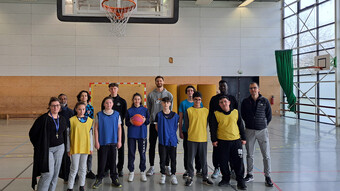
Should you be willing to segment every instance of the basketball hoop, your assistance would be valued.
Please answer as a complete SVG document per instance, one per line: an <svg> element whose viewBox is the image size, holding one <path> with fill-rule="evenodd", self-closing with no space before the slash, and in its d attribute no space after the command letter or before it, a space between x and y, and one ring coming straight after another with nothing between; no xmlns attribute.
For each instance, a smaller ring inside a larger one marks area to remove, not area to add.
<svg viewBox="0 0 340 191"><path fill-rule="evenodd" d="M319 66L311 66L307 67L307 68L310 72L312 75L316 75L320 70L323 70L323 68Z"/></svg>
<svg viewBox="0 0 340 191"><path fill-rule="evenodd" d="M117 37L121 37L125 35L125 31L126 25L132 13L136 7L136 3L132 0L103 0L102 2L102 6L105 11L107 17L110 21L111 23L111 31L113 35Z"/></svg>

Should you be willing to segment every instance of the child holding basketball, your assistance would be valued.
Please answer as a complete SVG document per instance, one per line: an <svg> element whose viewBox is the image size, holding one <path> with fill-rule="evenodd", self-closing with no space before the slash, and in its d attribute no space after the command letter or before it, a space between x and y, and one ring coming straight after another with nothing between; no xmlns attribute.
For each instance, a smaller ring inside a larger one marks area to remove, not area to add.
<svg viewBox="0 0 340 191"><path fill-rule="evenodd" d="M174 112L170 110L171 102L170 97L164 97L161 102L162 106L162 111L158 112L155 118L155 127L158 133L159 141L159 146L158 144L160 160L161 175L160 184L165 184L166 174L165 170L166 160L167 156L169 156L171 163L171 183L174 185L178 184L178 182L175 174L176 172L176 156L178 140L176 131L177 133L179 119L179 115Z"/></svg>
<svg viewBox="0 0 340 191"><path fill-rule="evenodd" d="M141 181L145 182L147 181L146 172L145 174L146 166L146 159L147 135L147 125L150 123L148 109L142 106L142 97L139 93L135 93L132 99L133 103L130 109L128 109L126 117L126 124L128 128L128 167L129 171L128 182L132 182L134 178L134 166L136 147L136 143L138 143L138 149L140 156L140 163L139 167L141 172L141 178L140 176ZM143 118L138 120L142 120L142 125L138 124L135 122L137 115L135 114L140 114Z"/></svg>
<svg viewBox="0 0 340 191"><path fill-rule="evenodd" d="M112 109L113 105L113 101L112 97L105 97L103 100L101 105L104 106L104 110L98 112L95 121L94 135L95 139L95 147L98 151L98 170L97 177L96 181L93 186L94 189L98 188L102 184L102 180L104 177L105 166L109 160L109 165L110 175L112 182L112 186L118 187L122 187L118 179L118 175L116 169L116 161L117 151L121 146L121 118L118 112Z"/></svg>
<svg viewBox="0 0 340 191"><path fill-rule="evenodd" d="M93 142L92 137L92 128L93 120L90 118L84 115L86 110L86 104L83 102L78 102L75 107L77 115L70 118L70 128L68 132L68 137L67 152L69 157L71 157L71 163L70 172L68 180L68 191L73 191L74 181L79 168L79 186L80 184L79 190L82 191L84 190L86 171L86 163L88 155L92 153Z"/></svg>

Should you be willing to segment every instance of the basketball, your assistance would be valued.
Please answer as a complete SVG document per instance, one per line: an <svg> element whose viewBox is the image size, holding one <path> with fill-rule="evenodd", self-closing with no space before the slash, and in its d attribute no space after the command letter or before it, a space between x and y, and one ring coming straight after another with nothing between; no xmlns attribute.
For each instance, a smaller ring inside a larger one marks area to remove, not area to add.
<svg viewBox="0 0 340 191"><path fill-rule="evenodd" d="M143 120L143 116L139 114L135 114L131 119L132 124L135 126L140 126L144 123Z"/></svg>

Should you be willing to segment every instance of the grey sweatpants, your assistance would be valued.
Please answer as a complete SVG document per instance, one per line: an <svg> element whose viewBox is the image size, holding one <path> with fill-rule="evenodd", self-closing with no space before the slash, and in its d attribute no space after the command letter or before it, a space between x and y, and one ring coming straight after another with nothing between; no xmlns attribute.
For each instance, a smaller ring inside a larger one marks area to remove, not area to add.
<svg viewBox="0 0 340 191"><path fill-rule="evenodd" d="M88 154L74 154L72 155L71 156L71 163L70 172L68 180L68 189L73 189L74 185L74 181L79 168L79 186L83 186L85 185L86 173L86 165Z"/></svg>
<svg viewBox="0 0 340 191"><path fill-rule="evenodd" d="M188 150L188 157L187 164L188 170L187 168L190 177L193 178L194 174L193 160L194 160L197 153L198 153L201 165L202 171L203 180L207 179L208 178L207 159L207 142L193 142L189 141L187 142Z"/></svg>
<svg viewBox="0 0 340 191"><path fill-rule="evenodd" d="M64 152L65 149L64 144L61 144L61 145L54 147L50 147L49 150L49 172L43 173L42 173L38 183L37 191L54 191L56 187L58 179L58 177L62 161L62 159Z"/></svg>
<svg viewBox="0 0 340 191"><path fill-rule="evenodd" d="M266 128L262 130L245 129L246 139L247 159L247 173L252 175L253 173L254 157L255 143L257 139L262 154L263 160L264 170L265 176L270 177L271 167L270 148L269 144L269 140L268 129Z"/></svg>

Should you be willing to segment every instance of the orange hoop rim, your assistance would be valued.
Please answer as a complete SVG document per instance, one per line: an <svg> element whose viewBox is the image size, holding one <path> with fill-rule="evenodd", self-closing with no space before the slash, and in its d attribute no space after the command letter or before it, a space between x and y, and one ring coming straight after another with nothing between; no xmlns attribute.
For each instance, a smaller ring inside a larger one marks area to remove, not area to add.
<svg viewBox="0 0 340 191"><path fill-rule="evenodd" d="M110 1L108 0L103 0L102 5L102 7L108 11L109 12L113 13L119 17L123 17L124 13L126 13L132 10L136 7L136 3L132 0L125 0L123 1L128 1L132 3L133 5L126 7L114 7L106 5L103 3Z"/></svg>
<svg viewBox="0 0 340 191"><path fill-rule="evenodd" d="M309 66L308 68L312 69L316 69L323 70L323 67L317 66Z"/></svg>

